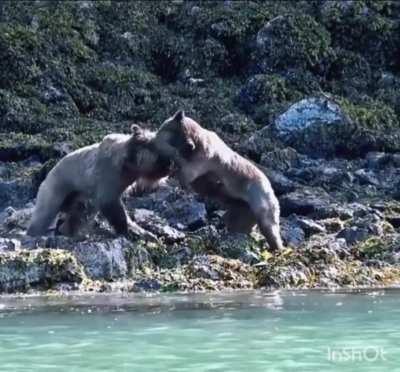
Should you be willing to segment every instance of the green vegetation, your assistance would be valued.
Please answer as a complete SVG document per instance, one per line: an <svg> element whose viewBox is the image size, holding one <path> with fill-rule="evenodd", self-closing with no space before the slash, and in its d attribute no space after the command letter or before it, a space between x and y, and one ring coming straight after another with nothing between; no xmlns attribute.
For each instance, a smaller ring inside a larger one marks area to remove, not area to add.
<svg viewBox="0 0 400 372"><path fill-rule="evenodd" d="M225 2L207 1L169 1L161 2L139 1L106 1L86 2L64 1L2 1L0 5L0 135L0 154L14 152L18 159L37 151L45 160L58 152L51 150L53 142L69 141L74 148L99 139L108 132L125 130L130 121L142 122L154 128L180 107L208 127L223 132L220 125L234 117L240 118L236 130L231 123L222 125L227 129L226 140L236 142L237 138L229 133L241 134L255 129L253 121L260 127L266 125L296 101L323 91L335 95L355 122L374 131L398 128L399 101L398 82L399 25L396 21L400 14L399 6L393 1L322 2L318 1L254 1Z"/></svg>

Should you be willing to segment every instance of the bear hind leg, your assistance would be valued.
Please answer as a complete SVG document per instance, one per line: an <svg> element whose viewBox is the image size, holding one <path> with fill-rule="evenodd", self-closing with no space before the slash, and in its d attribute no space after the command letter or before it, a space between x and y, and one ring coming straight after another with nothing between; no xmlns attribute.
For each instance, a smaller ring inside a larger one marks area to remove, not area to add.
<svg viewBox="0 0 400 372"><path fill-rule="evenodd" d="M55 219L63 204L66 196L65 193L59 192L53 190L49 190L43 186L39 191L36 204L34 210L27 232L28 235L33 236L38 236L45 235L48 231L49 227Z"/></svg>
<svg viewBox="0 0 400 372"><path fill-rule="evenodd" d="M223 216L225 224L229 232L233 232L249 234L252 230L256 223L256 219L253 213L249 207L246 202L236 201L233 200L229 203L227 211Z"/></svg>
<svg viewBox="0 0 400 372"><path fill-rule="evenodd" d="M254 185L249 191L249 205L255 216L256 220L261 232L265 237L271 250L275 251L279 251L283 249L283 245L280 232L279 216L280 214L279 203L272 191L265 190L264 188L259 185Z"/></svg>

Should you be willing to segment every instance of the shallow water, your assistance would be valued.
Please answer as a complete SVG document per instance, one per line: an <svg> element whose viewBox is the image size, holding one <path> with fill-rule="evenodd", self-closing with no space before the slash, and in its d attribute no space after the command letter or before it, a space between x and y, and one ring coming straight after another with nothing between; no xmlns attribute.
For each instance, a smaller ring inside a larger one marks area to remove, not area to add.
<svg viewBox="0 0 400 372"><path fill-rule="evenodd" d="M233 294L179 296L133 297L75 297L56 299L28 298L24 299L0 298L0 371L240 371L316 371L400 371L400 291L392 290L371 292L326 294L319 292L286 292L271 294L256 292Z"/></svg>

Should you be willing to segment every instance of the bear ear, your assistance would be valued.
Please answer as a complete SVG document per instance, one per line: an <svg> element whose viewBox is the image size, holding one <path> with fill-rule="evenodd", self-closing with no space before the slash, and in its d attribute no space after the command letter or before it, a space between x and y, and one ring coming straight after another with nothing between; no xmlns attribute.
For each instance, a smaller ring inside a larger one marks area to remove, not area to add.
<svg viewBox="0 0 400 372"><path fill-rule="evenodd" d="M131 130L132 135L135 137L140 137L140 134L141 136L143 130L142 129L139 125L135 124L132 124L130 128Z"/></svg>
<svg viewBox="0 0 400 372"><path fill-rule="evenodd" d="M184 120L185 116L185 112L182 110L178 110L180 111L177 111L173 117L173 120L177 122L182 122Z"/></svg>

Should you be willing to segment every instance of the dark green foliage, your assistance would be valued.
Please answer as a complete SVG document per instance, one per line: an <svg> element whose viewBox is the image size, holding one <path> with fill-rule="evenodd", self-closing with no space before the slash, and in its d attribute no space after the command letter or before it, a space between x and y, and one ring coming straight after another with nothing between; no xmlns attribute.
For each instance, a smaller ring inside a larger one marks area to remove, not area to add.
<svg viewBox="0 0 400 372"><path fill-rule="evenodd" d="M364 0L349 2L329 1L117 1L2 1L0 5L0 153L3 159L20 159L36 153L44 159L58 155L54 148L55 143L67 141L75 148L101 139L104 134L114 131L126 131L130 122L144 123L154 129L180 107L208 128L216 130L232 144L254 129L268 124L295 102L323 91L339 97L360 127L373 127L375 132L396 130L400 104L397 79L400 69L399 24L400 8L397 2ZM382 76L393 76L390 84Z"/></svg>

